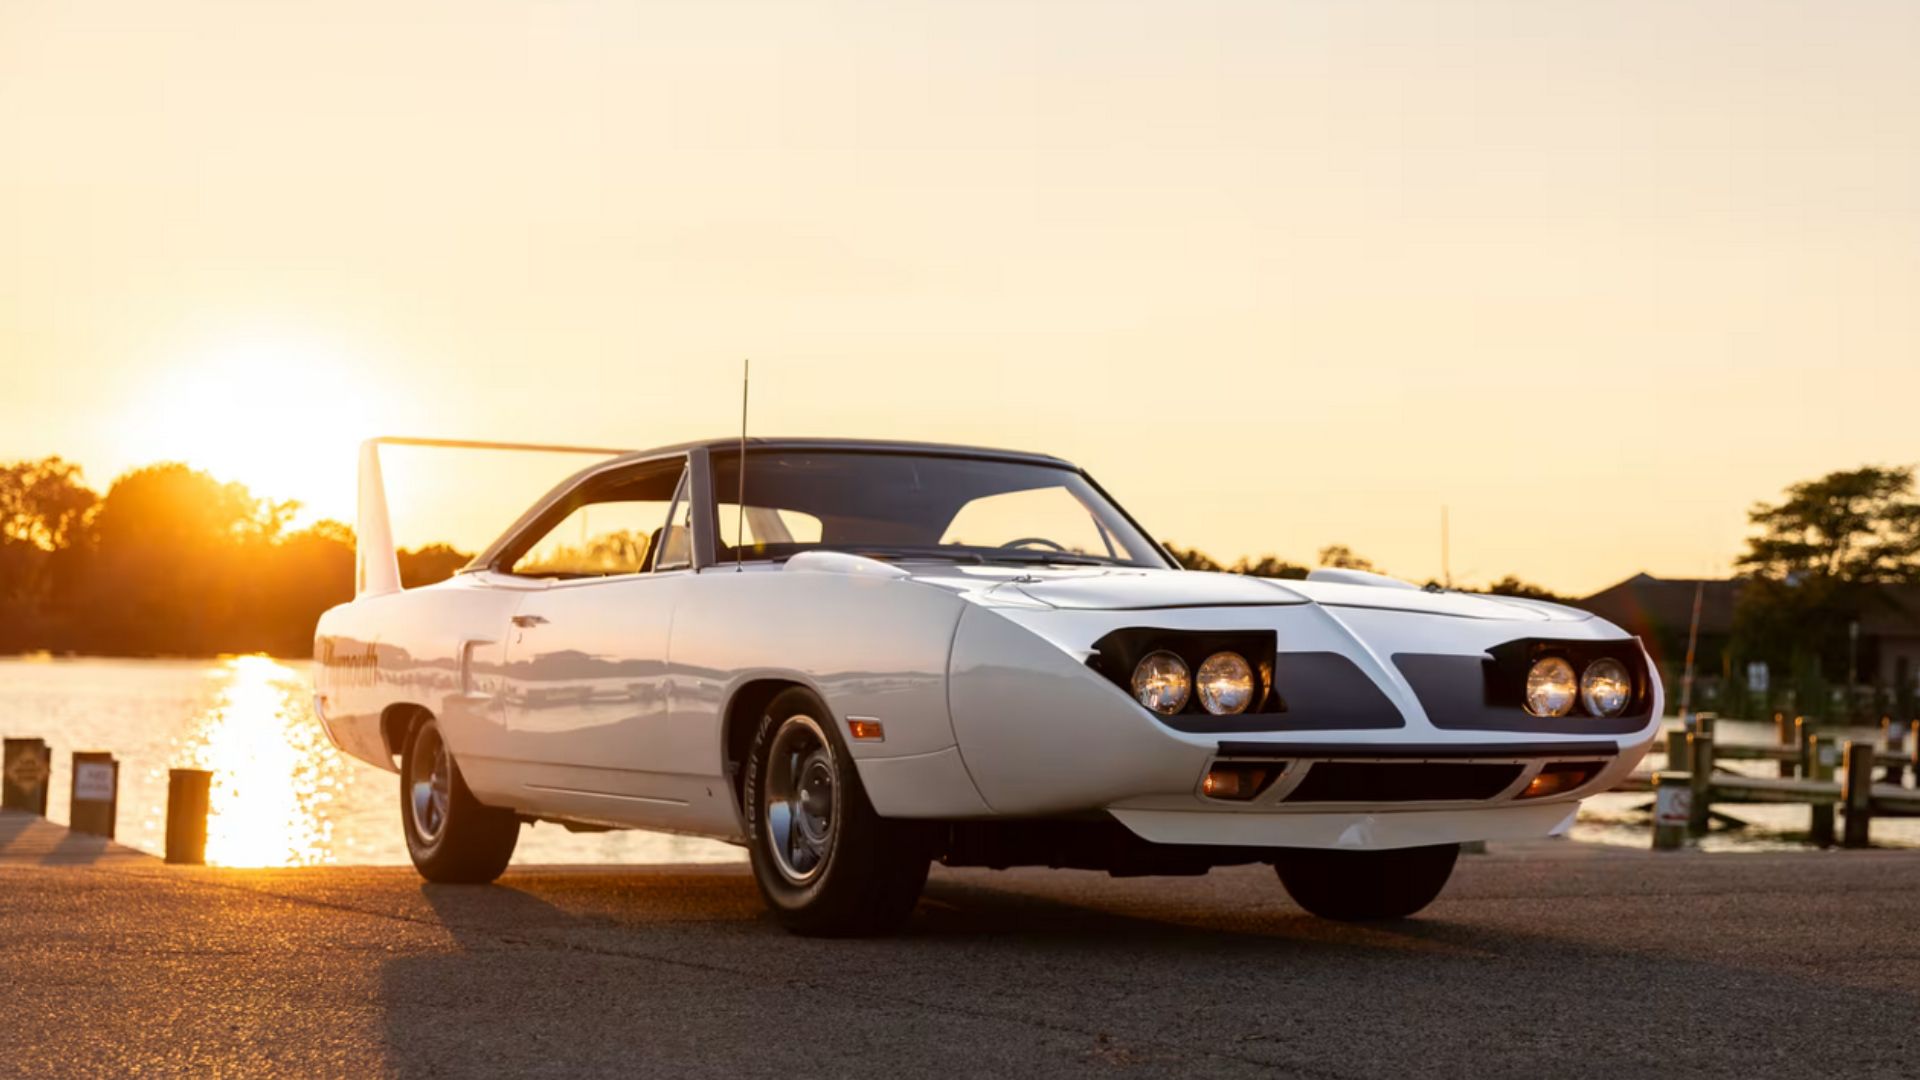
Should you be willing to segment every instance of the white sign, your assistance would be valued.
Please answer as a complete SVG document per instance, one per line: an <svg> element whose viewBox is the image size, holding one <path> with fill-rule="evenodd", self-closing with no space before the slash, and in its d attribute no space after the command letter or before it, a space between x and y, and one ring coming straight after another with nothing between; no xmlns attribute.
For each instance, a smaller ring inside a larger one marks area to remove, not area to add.
<svg viewBox="0 0 1920 1080"><path fill-rule="evenodd" d="M115 765L103 762L86 762L75 765L73 799L80 801L109 802L114 800L115 776Z"/></svg>
<svg viewBox="0 0 1920 1080"><path fill-rule="evenodd" d="M1691 811L1691 789L1664 785L1657 790L1655 814L1656 825L1681 826L1688 824Z"/></svg>
<svg viewBox="0 0 1920 1080"><path fill-rule="evenodd" d="M1764 662L1752 662L1747 665L1747 681L1749 691L1756 694L1767 694L1770 688L1770 667Z"/></svg>

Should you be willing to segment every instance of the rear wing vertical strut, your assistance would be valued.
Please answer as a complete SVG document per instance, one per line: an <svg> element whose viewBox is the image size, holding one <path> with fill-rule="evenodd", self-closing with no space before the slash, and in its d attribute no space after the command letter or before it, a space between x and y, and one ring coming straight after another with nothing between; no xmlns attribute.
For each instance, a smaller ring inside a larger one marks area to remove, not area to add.
<svg viewBox="0 0 1920 1080"><path fill-rule="evenodd" d="M399 592L402 588L379 452L381 445L394 445L450 449L468 449L560 453L611 457L633 452L629 449L391 436L365 440L360 448L356 537L356 597L367 597Z"/></svg>

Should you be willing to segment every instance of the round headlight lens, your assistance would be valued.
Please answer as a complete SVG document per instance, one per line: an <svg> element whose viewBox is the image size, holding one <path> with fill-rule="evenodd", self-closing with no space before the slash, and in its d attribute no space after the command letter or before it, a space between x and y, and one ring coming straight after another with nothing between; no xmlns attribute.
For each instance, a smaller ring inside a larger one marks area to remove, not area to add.
<svg viewBox="0 0 1920 1080"><path fill-rule="evenodd" d="M1221 652L1208 657L1199 668L1196 680L1197 689L1203 707L1210 713L1216 715L1235 715L1245 712L1253 702L1256 686L1253 672L1247 661L1237 653Z"/></svg>
<svg viewBox="0 0 1920 1080"><path fill-rule="evenodd" d="M1189 699L1193 682L1186 662L1171 652L1157 651L1143 658L1137 665L1132 678L1132 687L1135 698L1144 706L1162 715L1172 715L1182 711Z"/></svg>
<svg viewBox="0 0 1920 1080"><path fill-rule="evenodd" d="M1525 702L1527 711L1536 717L1555 718L1570 714L1579 690L1579 685L1574 669L1567 660L1557 657L1548 657L1534 664L1527 677Z"/></svg>
<svg viewBox="0 0 1920 1080"><path fill-rule="evenodd" d="M1620 715L1626 708L1632 696L1632 679L1625 665L1615 659L1603 658L1588 666L1582 678L1581 687L1581 698L1588 712L1597 717L1612 717Z"/></svg>

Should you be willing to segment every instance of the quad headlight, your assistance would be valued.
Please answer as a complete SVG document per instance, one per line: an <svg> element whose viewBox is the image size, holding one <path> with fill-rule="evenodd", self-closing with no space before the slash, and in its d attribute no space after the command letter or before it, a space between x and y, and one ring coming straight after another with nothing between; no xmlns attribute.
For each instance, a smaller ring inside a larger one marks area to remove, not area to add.
<svg viewBox="0 0 1920 1080"><path fill-rule="evenodd" d="M1162 650L1151 653L1140 660L1133 673L1131 682L1133 695L1145 707L1163 715L1176 715L1187 705L1192 689L1192 678L1187 663L1174 653Z"/></svg>
<svg viewBox="0 0 1920 1080"><path fill-rule="evenodd" d="M1208 657L1199 668L1196 684L1202 706L1210 713L1216 715L1235 715L1245 712L1253 703L1257 685L1251 666L1245 658L1234 652L1220 652Z"/></svg>
<svg viewBox="0 0 1920 1080"><path fill-rule="evenodd" d="M1559 657L1547 657L1534 664L1527 677L1525 697L1525 709L1534 716L1546 718L1565 717L1571 712L1581 687L1573 667L1568 661Z"/></svg>
<svg viewBox="0 0 1920 1080"><path fill-rule="evenodd" d="M1632 678L1625 665L1616 659L1604 658L1590 664L1582 676L1580 688L1581 701L1592 716L1610 718L1620 715L1631 701L1633 689Z"/></svg>

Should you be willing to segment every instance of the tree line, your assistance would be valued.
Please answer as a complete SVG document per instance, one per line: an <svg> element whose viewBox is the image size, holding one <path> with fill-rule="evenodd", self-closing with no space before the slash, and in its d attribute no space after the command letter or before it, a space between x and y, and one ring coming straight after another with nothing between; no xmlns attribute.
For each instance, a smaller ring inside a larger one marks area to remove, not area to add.
<svg viewBox="0 0 1920 1080"><path fill-rule="evenodd" d="M1731 638L1718 663L1705 670L1726 675L1728 693L1720 705L1730 713L1761 715L1771 706L1764 700L1749 701L1743 674L1748 662L1762 662L1781 675L1797 709L1825 714L1837 686L1852 686L1866 699L1843 703L1848 714L1891 712L1913 715L1917 670L1897 660L1890 678L1884 679L1875 636L1858 634L1862 626L1904 627L1907 635L1920 637L1920 498L1913 467L1866 466L1792 484L1778 501L1756 503L1748 513L1752 532L1735 565L1740 583Z"/></svg>
<svg viewBox="0 0 1920 1080"><path fill-rule="evenodd" d="M87 485L78 467L55 457L0 466L0 653L44 650L102 655L206 655L247 652L305 656L318 614L353 595L354 539L350 526L326 519L295 530L296 502L257 497L245 487L176 463L151 465L121 475L101 494ZM1871 659L1850 646L1850 627L1874 614L1899 609L1896 586L1920 584L1920 505L1913 468L1868 466L1790 485L1780 500L1751 508L1752 533L1736 562L1741 584L1732 639L1721 656L1704 658L1703 673L1738 674L1748 661L1764 661L1813 695L1821 684L1851 682L1850 661L1871 672ZM1278 578L1304 578L1312 568L1269 554L1223 563L1204 552L1169 542L1168 550L1187 568ZM471 558L468 554L439 543L400 552L402 580L410 587L445 579ZM1335 543L1317 553L1320 566L1375 571L1373 562ZM1561 601L1548 590L1508 575L1479 592Z"/></svg>
<svg viewBox="0 0 1920 1080"><path fill-rule="evenodd" d="M1224 564L1203 552L1167 541L1163 546L1187 569L1230 573L1269 578L1302 580L1315 568L1291 562L1271 554L1242 558L1230 564ZM1569 599L1540 586L1525 581L1513 575L1508 575L1481 589L1468 588L1460 590L1565 603ZM1371 560L1357 554L1344 544L1331 544L1319 550L1317 563L1321 567L1383 573ZM1439 586L1441 582L1430 580L1425 583L1429 588Z"/></svg>
<svg viewBox="0 0 1920 1080"><path fill-rule="evenodd" d="M0 466L0 653L44 650L102 655L151 656L263 652L285 656L307 655L318 614L353 595L354 541L351 527L328 519L297 530L291 527L298 503L257 497L241 484L224 482L181 464L159 464L127 472L101 494L86 484L79 468L56 457ZM414 586L446 578L471 557L442 544L400 552L402 582Z"/></svg>

